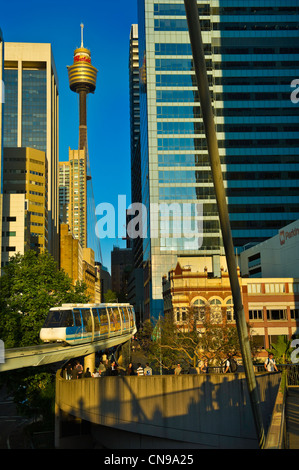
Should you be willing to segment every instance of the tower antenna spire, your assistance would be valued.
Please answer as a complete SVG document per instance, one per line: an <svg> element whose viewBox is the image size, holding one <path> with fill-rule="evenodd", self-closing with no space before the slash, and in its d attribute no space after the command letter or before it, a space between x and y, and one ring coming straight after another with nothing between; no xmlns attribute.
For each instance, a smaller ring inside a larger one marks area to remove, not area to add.
<svg viewBox="0 0 299 470"><path fill-rule="evenodd" d="M82 23L80 24L81 30L81 47L85 47L83 45L83 34L84 24Z"/></svg>

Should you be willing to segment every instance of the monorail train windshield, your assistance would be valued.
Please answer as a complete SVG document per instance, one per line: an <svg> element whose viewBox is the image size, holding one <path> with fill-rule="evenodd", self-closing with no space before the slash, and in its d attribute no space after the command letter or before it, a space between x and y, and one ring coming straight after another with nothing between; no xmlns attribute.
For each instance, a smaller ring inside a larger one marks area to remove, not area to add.
<svg viewBox="0 0 299 470"><path fill-rule="evenodd" d="M72 310L50 310L43 326L43 328L53 328L70 326L74 326L74 319Z"/></svg>

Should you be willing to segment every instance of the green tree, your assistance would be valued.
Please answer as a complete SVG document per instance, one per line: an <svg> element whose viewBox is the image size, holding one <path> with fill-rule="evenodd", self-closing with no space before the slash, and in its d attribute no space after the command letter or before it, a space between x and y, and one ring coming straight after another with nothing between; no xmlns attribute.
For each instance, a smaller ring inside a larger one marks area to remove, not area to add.
<svg viewBox="0 0 299 470"><path fill-rule="evenodd" d="M204 307L198 308L191 307L186 312L186 316L183 322L179 323L175 322L173 313L169 313L159 319L154 326L151 322L146 322L138 333L139 338L143 348L150 360L165 369L170 369L178 362L189 365L196 366L198 362L208 358L209 363L220 364L230 354L240 357L241 353L238 334L235 324L231 324L223 321L221 313L212 306L207 303ZM253 355L256 353L252 348Z"/></svg>
<svg viewBox="0 0 299 470"><path fill-rule="evenodd" d="M88 298L85 292L86 288L84 283L78 283L74 286L71 279L65 272L58 270L56 263L50 254L46 252L38 254L34 251L28 251L23 255L17 254L11 258L9 263L3 270L3 274L0 280L0 337L4 342L6 349L11 348L28 346L40 343L39 332L50 308L65 303L73 303L88 302ZM55 395L55 371L52 365L37 368L26 368L14 371L2 372L0 376L0 386L5 384L13 396L19 412L28 417L36 417L42 415L47 422L51 418L53 423Z"/></svg>
<svg viewBox="0 0 299 470"><path fill-rule="evenodd" d="M21 347L39 343L39 332L50 308L64 303L79 302L87 302L88 298L85 292L86 286L80 282L73 286L72 281L66 273L57 269L57 264L51 255L47 252L40 253L30 250L23 255L17 254L11 258L9 264L3 268L4 273L0 279L0 337L4 340L5 348Z"/></svg>
<svg viewBox="0 0 299 470"><path fill-rule="evenodd" d="M104 296L105 303L111 303L118 302L118 300L117 293L113 291L110 289L108 289Z"/></svg>

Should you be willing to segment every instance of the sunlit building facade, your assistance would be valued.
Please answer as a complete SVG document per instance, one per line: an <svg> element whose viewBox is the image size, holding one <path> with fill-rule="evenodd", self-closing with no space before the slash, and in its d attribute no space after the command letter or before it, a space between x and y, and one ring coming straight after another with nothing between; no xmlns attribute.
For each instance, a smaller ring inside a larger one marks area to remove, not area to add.
<svg viewBox="0 0 299 470"><path fill-rule="evenodd" d="M5 148L3 154L3 214L2 221L3 225L2 236L2 266L4 266L9 262L9 257L19 252L23 254L30 249L40 252L48 249L48 192L47 163L45 152L36 149L25 147ZM23 195L23 199L19 196Z"/></svg>
<svg viewBox="0 0 299 470"><path fill-rule="evenodd" d="M235 248L239 251L248 243L257 243L275 235L283 223L287 224L298 219L299 186L299 149L298 145L299 107L291 101L291 83L299 74L299 0L250 1L214 0L208 1L199 0L198 5L220 156ZM220 258L224 253L195 76L188 30L183 0L138 0L139 67L140 71L140 136L142 201L150 211L151 203L192 204L191 227L202 233L197 245L190 250L187 236L175 236L174 230L164 236L162 218L154 220L152 211L143 248L145 266L148 274L147 314L156 317L163 311L161 277L171 268L175 267L177 256L212 256L214 275L220 275ZM158 228L159 236L152 236Z"/></svg>
<svg viewBox="0 0 299 470"><path fill-rule="evenodd" d="M80 242L82 248L87 248L87 186L86 163L86 157L85 150L73 150L69 148L69 161L65 162L59 162L59 184L60 212L61 220L69 225L71 231Z"/></svg>
<svg viewBox="0 0 299 470"><path fill-rule="evenodd" d="M4 61L4 49L3 36L0 28L0 247L2 244L2 218L3 196L2 180L3 150L2 132L3 126L3 104L5 97L5 92L3 79ZM0 253L0 267L1 265L1 251ZM1 275L1 270L0 273Z"/></svg>
<svg viewBox="0 0 299 470"><path fill-rule="evenodd" d="M45 152L47 161L48 175L47 189L48 193L48 249L57 262L59 258L59 209L58 186L58 163L59 159L58 138L58 79L51 44L25 43L5 43L4 52L5 61L4 66L5 102L3 120L3 147L25 147L39 150Z"/></svg>

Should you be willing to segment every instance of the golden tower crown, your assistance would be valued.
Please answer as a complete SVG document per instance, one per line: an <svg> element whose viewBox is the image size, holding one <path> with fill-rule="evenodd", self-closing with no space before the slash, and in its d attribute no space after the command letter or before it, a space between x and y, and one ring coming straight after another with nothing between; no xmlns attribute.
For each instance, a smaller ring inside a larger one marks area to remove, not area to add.
<svg viewBox="0 0 299 470"><path fill-rule="evenodd" d="M81 23L81 46L74 51L74 60L73 65L67 66L68 72L70 89L75 92L79 92L82 90L93 93L96 87L97 70L91 63L91 59L90 50L84 47L83 42L83 29L84 25Z"/></svg>

